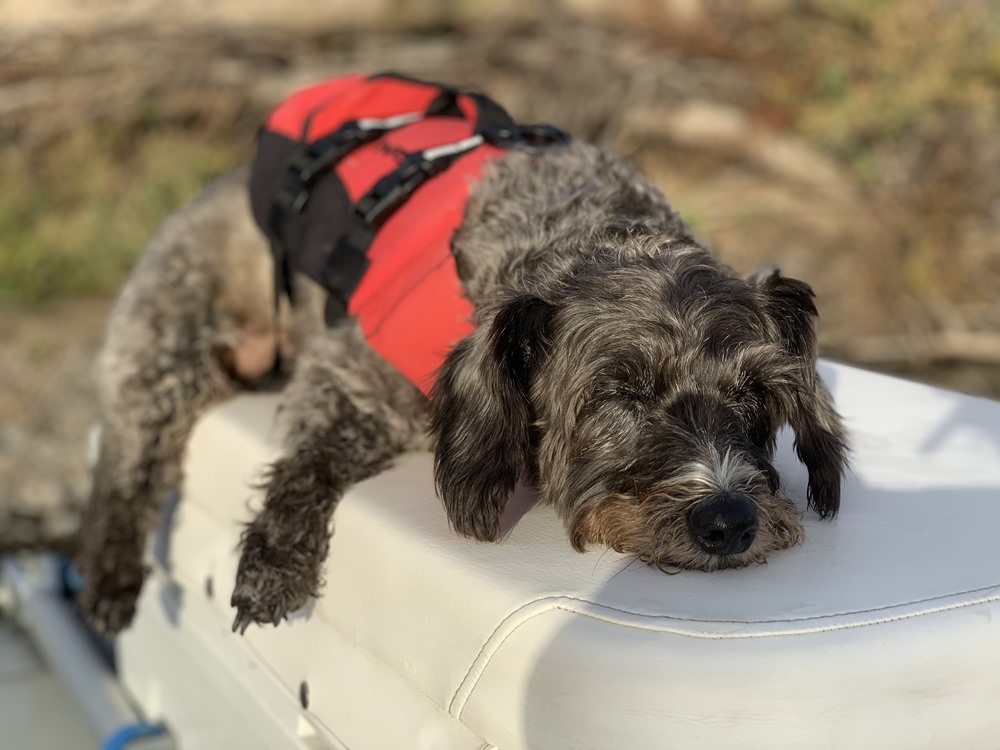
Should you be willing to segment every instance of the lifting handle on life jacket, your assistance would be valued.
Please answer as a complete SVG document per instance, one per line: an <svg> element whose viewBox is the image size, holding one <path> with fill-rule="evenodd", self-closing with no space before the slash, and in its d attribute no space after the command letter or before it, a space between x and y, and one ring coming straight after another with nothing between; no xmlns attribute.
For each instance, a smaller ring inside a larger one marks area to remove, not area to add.
<svg viewBox="0 0 1000 750"><path fill-rule="evenodd" d="M355 213L362 222L373 230L378 228L395 210L399 208L414 191L429 178L443 171L461 155L480 146L485 141L481 135L475 135L460 141L409 154L400 166L379 180L354 206Z"/></svg>
<svg viewBox="0 0 1000 750"><path fill-rule="evenodd" d="M275 208L286 214L299 214L304 211L310 191L316 180L353 150L382 136L388 132L424 118L424 113L414 112L383 119L366 118L347 122L331 134L311 143L307 143L289 158L286 166L287 172L286 182L274 197Z"/></svg>

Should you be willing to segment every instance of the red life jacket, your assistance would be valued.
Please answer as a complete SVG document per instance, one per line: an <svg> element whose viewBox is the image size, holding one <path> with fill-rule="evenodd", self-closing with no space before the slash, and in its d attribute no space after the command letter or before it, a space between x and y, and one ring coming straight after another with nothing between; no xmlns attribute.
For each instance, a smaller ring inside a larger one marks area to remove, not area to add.
<svg viewBox="0 0 1000 750"><path fill-rule="evenodd" d="M325 319L332 326L348 315L357 319L369 345L427 394L437 370L452 346L472 330L471 305L463 294L449 242L460 224L469 190L487 161L501 157L506 148L523 145L540 146L567 141L565 135L550 126L518 126L501 107L485 96L390 74L367 77L355 75L329 81L294 93L272 112L261 131L251 176L251 200L255 218L270 238L275 255L276 293L292 296L291 273L304 273L329 291Z"/></svg>

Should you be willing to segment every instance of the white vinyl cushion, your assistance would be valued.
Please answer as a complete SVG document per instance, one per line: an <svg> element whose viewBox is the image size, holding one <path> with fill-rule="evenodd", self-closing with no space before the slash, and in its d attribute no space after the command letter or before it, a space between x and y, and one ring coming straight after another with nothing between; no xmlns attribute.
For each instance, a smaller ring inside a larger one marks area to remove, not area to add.
<svg viewBox="0 0 1000 750"><path fill-rule="evenodd" d="M846 480L841 514L831 523L805 514L806 542L772 557L768 564L736 571L663 573L605 549L574 553L560 522L548 507L532 507L524 491L512 503L511 530L501 544L478 544L452 534L433 488L431 455L406 455L392 469L351 489L336 513L323 598L276 629L251 627L244 640L228 633L238 534L260 499L251 486L277 451L270 439L275 397L246 395L225 405L200 422L190 444L185 488L169 534L169 571L159 577L185 592L171 618L183 628L187 611L206 601L205 580L212 578L208 623L287 694L291 710L334 746L378 750L389 746L517 750L677 748L996 748L1000 737L1000 405L824 362L820 369L851 432L852 470ZM777 462L786 494L804 506L807 473L792 454L790 434L781 435ZM155 679L136 668L132 687L148 704ZM133 640L161 605L147 591ZM309 711L294 706L302 681L310 685Z"/></svg>

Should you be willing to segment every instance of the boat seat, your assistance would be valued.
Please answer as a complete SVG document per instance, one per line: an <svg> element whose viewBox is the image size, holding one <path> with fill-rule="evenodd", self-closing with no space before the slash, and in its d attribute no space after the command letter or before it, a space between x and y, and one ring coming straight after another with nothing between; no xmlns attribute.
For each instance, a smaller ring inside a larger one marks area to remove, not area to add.
<svg viewBox="0 0 1000 750"><path fill-rule="evenodd" d="M551 507L533 506L530 492L520 489L508 509L508 533L500 544L477 543L452 534L434 489L431 454L408 454L383 473L350 489L337 510L322 597L278 627L250 627L243 638L230 632L239 532L259 504L262 469L278 455L272 427L277 397L241 395L202 418L189 442L185 484L148 547L153 570L133 626L117 640L118 667L127 688L149 718L163 720L185 748L307 748L477 750L721 748L899 748L903 750L997 748L1000 734L1000 404L824 362L820 369L850 430L852 453L840 515L830 523L805 513L806 541L744 570L666 574L604 548L575 553ZM786 494L804 507L807 475L792 453L792 435L779 438L777 461Z"/></svg>

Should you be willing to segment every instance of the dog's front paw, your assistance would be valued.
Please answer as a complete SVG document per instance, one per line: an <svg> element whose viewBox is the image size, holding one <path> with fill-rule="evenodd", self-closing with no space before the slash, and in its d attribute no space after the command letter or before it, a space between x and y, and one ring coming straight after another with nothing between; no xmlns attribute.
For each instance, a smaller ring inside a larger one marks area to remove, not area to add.
<svg viewBox="0 0 1000 750"><path fill-rule="evenodd" d="M82 615L93 630L104 637L113 637L131 624L136 608L136 603L148 569L142 566L125 565L111 570L94 573L84 573L84 586L77 598L77 605Z"/></svg>
<svg viewBox="0 0 1000 750"><path fill-rule="evenodd" d="M293 545L284 545L269 541L264 534L252 525L242 536L242 549L231 604L237 611L232 630L243 634L251 622L260 624L271 623L276 625L291 612L305 605L311 597L317 597L321 579L315 559Z"/></svg>

